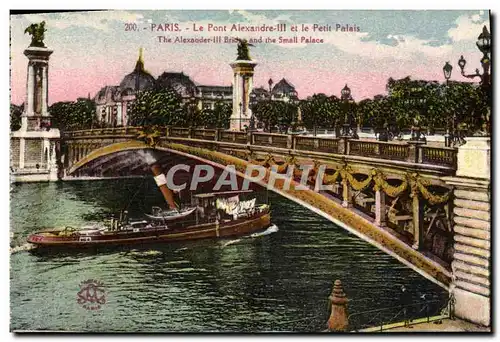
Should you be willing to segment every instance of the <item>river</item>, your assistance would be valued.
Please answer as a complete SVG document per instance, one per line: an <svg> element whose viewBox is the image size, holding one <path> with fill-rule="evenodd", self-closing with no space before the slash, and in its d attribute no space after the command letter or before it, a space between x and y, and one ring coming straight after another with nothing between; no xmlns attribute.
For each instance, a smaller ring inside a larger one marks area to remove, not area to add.
<svg viewBox="0 0 500 342"><path fill-rule="evenodd" d="M162 245L108 249L103 251L38 253L24 251L12 254L10 262L11 330L48 330L110 332L251 332L279 331L314 332L324 330L328 315L328 299L334 279L341 279L349 301L349 313L399 305L401 301L400 285L405 285L414 301L447 299L446 291L375 247L296 203L270 193L272 220L279 228L278 232L254 238L243 238L228 244L228 240L208 240ZM76 226L103 219L129 205L131 218L163 202L161 194L150 179L111 180L21 184L11 186L11 246L22 246L30 233L47 227L62 226ZM92 278L103 283L106 301L99 310L87 310L76 301L81 282ZM383 312L388 317L397 314L398 310Z"/></svg>

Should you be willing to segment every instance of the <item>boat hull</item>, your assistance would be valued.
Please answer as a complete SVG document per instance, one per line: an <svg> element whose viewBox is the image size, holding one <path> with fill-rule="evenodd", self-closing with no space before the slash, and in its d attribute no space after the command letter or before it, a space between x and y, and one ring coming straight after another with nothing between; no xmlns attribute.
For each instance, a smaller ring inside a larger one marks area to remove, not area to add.
<svg viewBox="0 0 500 342"><path fill-rule="evenodd" d="M128 232L118 232L80 236L69 236L65 237L57 236L50 236L47 231L33 234L28 238L28 242L40 247L61 247L84 248L88 247L122 245L153 243L164 243L190 240L214 238L223 238L244 235L261 231L270 227L270 212L266 212L255 215L251 218L246 218L218 224L214 223L209 223L169 229L158 229L150 231Z"/></svg>

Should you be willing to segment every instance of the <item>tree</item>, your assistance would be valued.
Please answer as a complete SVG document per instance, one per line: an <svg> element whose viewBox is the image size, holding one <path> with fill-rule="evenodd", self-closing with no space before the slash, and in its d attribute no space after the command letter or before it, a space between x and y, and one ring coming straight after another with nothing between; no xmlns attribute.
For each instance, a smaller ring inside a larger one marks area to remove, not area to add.
<svg viewBox="0 0 500 342"><path fill-rule="evenodd" d="M275 126L279 125L281 131L287 131L291 124L297 121L297 105L293 103L281 101L277 101L265 100L266 101L261 101L252 106L252 112L257 120L263 123L266 131L271 131Z"/></svg>
<svg viewBox="0 0 500 342"><path fill-rule="evenodd" d="M252 106L252 111L256 119L264 124L264 131L270 131L272 127L276 126L278 122L279 113L277 107L277 101L265 100L266 101L261 101Z"/></svg>
<svg viewBox="0 0 500 342"><path fill-rule="evenodd" d="M130 109L129 116L130 125L135 126L149 126L158 125L162 126L167 125L188 126L187 110L186 106L182 106L182 100L179 94L170 88L159 88L157 89L152 89L139 92L135 100Z"/></svg>
<svg viewBox="0 0 500 342"><path fill-rule="evenodd" d="M399 80L389 79L387 85L389 97L392 101L391 107L397 119L398 125L410 125L415 121L422 126L426 126L431 130L438 127L451 127L454 120L456 126L461 126L472 132L485 130L489 123L489 116L490 108L488 97L483 88L471 83L451 81L447 84L441 84L437 81L413 80L407 77Z"/></svg>
<svg viewBox="0 0 500 342"><path fill-rule="evenodd" d="M218 100L215 104L214 109L208 108L203 110L201 114L201 122L204 127L209 128L222 128L226 129L229 128L230 122L230 118L232 113L232 109L231 104L222 102Z"/></svg>
<svg viewBox="0 0 500 342"><path fill-rule="evenodd" d="M224 103L219 101L217 101L215 105L214 113L217 120L216 127L228 129L230 125L230 120L232 113L232 104L228 103Z"/></svg>
<svg viewBox="0 0 500 342"><path fill-rule="evenodd" d="M446 116L449 122L455 121L455 126L460 126L472 133L478 131L487 131L486 127L489 123L489 114L491 110L487 95L483 88L471 83L457 82L450 82L446 89L444 97L446 102Z"/></svg>
<svg viewBox="0 0 500 342"><path fill-rule="evenodd" d="M12 131L16 131L20 129L21 127L21 116L24 109L24 104L18 106L14 104L10 104L10 130Z"/></svg>
<svg viewBox="0 0 500 342"><path fill-rule="evenodd" d="M343 118L344 110L348 110L346 108L342 108L342 102L335 96L328 97L324 94L315 94L308 99L301 101L300 105L302 116L302 120L305 126L309 128L313 128L315 135L317 126L328 127L336 127Z"/></svg>
<svg viewBox="0 0 500 342"><path fill-rule="evenodd" d="M93 126L96 109L95 102L89 99L79 99L75 102L56 102L49 107L49 112L51 115L51 126L59 129L63 131L67 131L89 129Z"/></svg>

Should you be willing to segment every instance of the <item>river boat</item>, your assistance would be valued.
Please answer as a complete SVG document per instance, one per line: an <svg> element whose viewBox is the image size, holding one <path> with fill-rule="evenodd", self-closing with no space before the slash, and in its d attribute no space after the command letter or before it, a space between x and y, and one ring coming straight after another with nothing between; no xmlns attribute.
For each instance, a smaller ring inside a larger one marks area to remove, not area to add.
<svg viewBox="0 0 500 342"><path fill-rule="evenodd" d="M271 225L269 204L256 204L256 198L244 200L240 200L241 196L248 198L252 191L232 191L197 194L192 196L192 208L179 211L180 217L173 215L148 215L142 220L129 220L123 213L118 220L112 219L105 224L99 224L78 228L48 229L34 233L28 237L28 242L39 247L68 247L77 248L97 246L168 242L209 238L221 238L238 236L250 234L265 230Z"/></svg>

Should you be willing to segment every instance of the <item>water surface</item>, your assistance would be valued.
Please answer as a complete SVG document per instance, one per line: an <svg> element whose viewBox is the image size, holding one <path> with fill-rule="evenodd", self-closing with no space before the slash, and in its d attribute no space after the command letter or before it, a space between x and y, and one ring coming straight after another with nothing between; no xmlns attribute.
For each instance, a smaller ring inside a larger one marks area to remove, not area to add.
<svg viewBox="0 0 500 342"><path fill-rule="evenodd" d="M272 222L279 227L279 232L256 238L244 238L227 246L228 240L208 240L171 244L159 244L81 252L73 251L46 253L21 252L11 255L11 330L115 331L120 332L241 332L286 331L306 332L323 330L328 317L328 299L334 279L341 279L350 302L348 308L350 313L400 305L401 301L400 286L404 284L415 301L434 299L444 300L447 296L445 290L361 239L297 204L270 192L269 197L272 210ZM13 185L11 197L11 231L14 235L10 244L16 246L24 244L28 235L36 230L56 226L77 226L100 220L126 207L132 217L139 217L143 211L162 203L162 197L151 179L129 179L125 180L83 181ZM103 283L106 291L106 303L97 311L87 310L76 302L81 281L96 279ZM396 309L384 314L388 317L398 313ZM353 326L363 323L354 321Z"/></svg>

